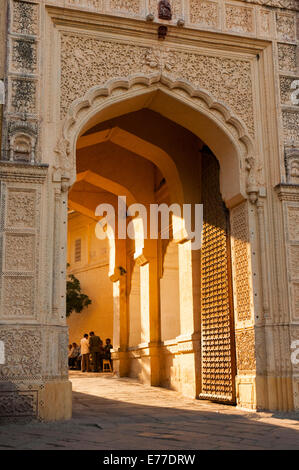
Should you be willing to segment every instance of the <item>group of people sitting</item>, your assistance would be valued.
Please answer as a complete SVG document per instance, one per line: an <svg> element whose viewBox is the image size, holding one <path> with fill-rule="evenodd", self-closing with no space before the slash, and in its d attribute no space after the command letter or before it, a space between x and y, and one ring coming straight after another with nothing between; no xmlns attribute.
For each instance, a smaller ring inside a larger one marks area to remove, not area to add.
<svg viewBox="0 0 299 470"><path fill-rule="evenodd" d="M111 352L112 346L110 338L107 338L104 345L100 337L93 332L89 332L89 336L86 332L80 342L80 346L75 342L69 345L68 362L70 369L74 369L81 370L83 372L103 372L103 359L109 360L111 368L112 370Z"/></svg>

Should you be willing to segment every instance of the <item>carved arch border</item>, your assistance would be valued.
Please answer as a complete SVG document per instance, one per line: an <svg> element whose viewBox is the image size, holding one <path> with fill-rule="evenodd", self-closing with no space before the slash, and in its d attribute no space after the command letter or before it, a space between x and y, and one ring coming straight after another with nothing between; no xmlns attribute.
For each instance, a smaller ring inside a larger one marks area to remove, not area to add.
<svg viewBox="0 0 299 470"><path fill-rule="evenodd" d="M55 168L61 171L63 179L74 180L76 164L76 143L80 134L92 117L112 105L149 92L160 90L166 92L175 99L197 111L215 124L226 136L235 148L239 159L240 192L244 199L252 192L258 192L255 175L255 170L257 165L254 142L247 131L246 126L231 110L224 102L218 101L208 92L196 87L188 81L180 79L173 80L166 75L159 73L149 75L139 74L130 76L126 78L114 78L109 80L104 84L95 86L88 90L83 96L72 102L65 118L62 122L61 132L55 150L58 157L55 164Z"/></svg>

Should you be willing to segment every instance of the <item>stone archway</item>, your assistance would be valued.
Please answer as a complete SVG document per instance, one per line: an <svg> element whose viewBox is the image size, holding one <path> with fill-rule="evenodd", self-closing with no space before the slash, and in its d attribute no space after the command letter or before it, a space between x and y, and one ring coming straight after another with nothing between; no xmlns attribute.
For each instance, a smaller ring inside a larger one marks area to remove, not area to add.
<svg viewBox="0 0 299 470"><path fill-rule="evenodd" d="M85 131L100 121L112 121L115 117L125 115L127 109L138 111L148 103L156 110L195 133L214 148L220 164L220 180L222 196L234 217L234 207L247 207L242 214L241 224L248 227L247 204L245 199L249 196L254 199L258 191L255 179L255 160L253 154L254 146L241 121L234 117L225 105L215 102L209 94L193 88L189 83L181 81L172 82L164 78L159 79L138 76L124 80L113 80L103 87L95 87L82 98L75 101L72 105L63 124L61 137L55 151L59 158L56 165L65 181L73 181L75 168L74 146L79 142L91 139ZM150 148L141 154L162 168L168 179L175 185L179 174L183 189L173 189L174 198L182 194L180 203L195 200L188 194L186 177L178 166L174 167L172 161L164 151L159 158L159 148L146 140L142 133L134 137L126 131L112 128L108 135L101 131L93 135L92 139L113 141L122 146L138 149L138 138ZM183 353L192 352L199 346L199 336L190 334L194 317L199 314L196 295L191 303L193 311L189 326L182 329L181 339L176 346L176 352ZM239 276L243 275L244 267L240 271L234 266L234 295L236 302L238 297L246 295L249 300L252 295L249 274L242 280L243 292L238 289ZM120 276L114 277L116 297L119 299L115 317L120 317L125 303L121 298L120 292L126 292ZM114 356L115 361L119 363L118 369L123 376L127 374L128 357L122 347ZM183 280L180 288L193 290L196 274L191 271L187 284ZM191 252L187 254L190 249L187 245L180 245L181 257L193 259ZM243 356L248 356L248 351L241 350L242 343L237 341L239 363L242 364ZM248 337L248 330L243 331L244 325L236 325L237 335L243 339L242 333ZM243 233L235 231L231 237L241 238L241 244L248 245ZM251 365L250 386L254 388L255 375L253 362ZM250 256L248 252L242 263L248 264L247 273L250 272ZM249 318L252 313L252 302L248 302L246 314ZM189 117L185 113L173 112L187 108L189 112ZM254 339L250 336L252 353L254 358ZM198 385L195 385L190 394L198 394ZM150 383L159 385L159 378L155 377ZM243 402L239 386L238 397L239 403ZM221 139L221 145L215 139L215 132ZM147 260L141 256L141 265L145 265ZM157 349L153 354L157 365ZM186 386L185 393L190 393L190 387ZM164 103L171 103L173 109ZM155 102L155 96L160 97ZM121 328L117 331L120 335ZM193 112L193 120L190 116ZM244 287L247 291L244 295Z"/></svg>

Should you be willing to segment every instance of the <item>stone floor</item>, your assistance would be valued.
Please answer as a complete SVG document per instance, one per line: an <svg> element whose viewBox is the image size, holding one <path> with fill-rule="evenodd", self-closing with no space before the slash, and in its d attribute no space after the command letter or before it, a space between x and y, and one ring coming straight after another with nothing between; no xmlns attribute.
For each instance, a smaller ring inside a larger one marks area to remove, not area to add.
<svg viewBox="0 0 299 470"><path fill-rule="evenodd" d="M142 385L131 379L119 379L109 374L83 374L79 372L71 372L70 377L73 384L73 417L71 421L55 423L39 423L23 425L10 424L0 427L0 449L54 449L68 450L72 449L97 450L134 450L138 449L155 450L256 449L299 449L299 414L279 414L246 412L233 407L185 398L173 391Z"/></svg>

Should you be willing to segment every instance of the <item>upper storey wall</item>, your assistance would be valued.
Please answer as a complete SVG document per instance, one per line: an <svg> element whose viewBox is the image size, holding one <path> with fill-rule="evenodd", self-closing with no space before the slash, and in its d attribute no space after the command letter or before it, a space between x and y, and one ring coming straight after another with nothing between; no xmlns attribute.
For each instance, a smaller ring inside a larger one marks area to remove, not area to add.
<svg viewBox="0 0 299 470"><path fill-rule="evenodd" d="M299 2L295 0L247 0L241 1L227 0L171 0L173 19L164 23L176 25L178 20L184 20L186 28L204 29L248 36L291 41L296 41L296 13L299 9ZM165 22L158 19L158 0L40 0L46 4L119 16L131 17L137 19L146 19L148 14L154 14L154 21Z"/></svg>

